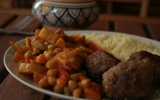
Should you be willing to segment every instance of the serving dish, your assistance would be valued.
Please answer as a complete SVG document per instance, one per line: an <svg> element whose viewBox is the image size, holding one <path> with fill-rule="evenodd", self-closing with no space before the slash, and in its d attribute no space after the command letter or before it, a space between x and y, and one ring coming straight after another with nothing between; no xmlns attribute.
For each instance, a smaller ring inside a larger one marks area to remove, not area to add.
<svg viewBox="0 0 160 100"><path fill-rule="evenodd" d="M55 98L61 99L74 100L83 100L85 99L78 98L74 98L70 96L62 95L64 94L59 94L43 89L39 87L39 85L29 80L25 77L18 73L18 66L17 68L16 63L13 62L13 59L15 52L12 47L9 47L6 51L4 55L4 64L9 73L16 79L23 84L33 89L42 93L46 94ZM95 32L97 34L105 34L109 36L113 35L114 34L118 34L118 32L114 32L100 31L65 31L65 34L69 35L78 34L82 34L87 33L89 34ZM152 44L158 48L160 48L160 42L150 39L146 38L133 35L131 35L131 37L145 43L152 42ZM21 47L25 41L25 39L23 39L17 42L17 45L18 43Z"/></svg>
<svg viewBox="0 0 160 100"><path fill-rule="evenodd" d="M99 7L95 0L59 0L36 0L33 5L32 9L32 13L35 18L36 19L44 26L48 28L58 27L65 28L85 28L89 26L95 22L98 18L99 14Z"/></svg>

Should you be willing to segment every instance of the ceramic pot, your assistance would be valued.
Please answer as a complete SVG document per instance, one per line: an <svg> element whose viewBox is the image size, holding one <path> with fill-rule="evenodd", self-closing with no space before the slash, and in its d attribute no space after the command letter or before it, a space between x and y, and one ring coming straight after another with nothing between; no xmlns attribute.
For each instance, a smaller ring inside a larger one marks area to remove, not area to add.
<svg viewBox="0 0 160 100"><path fill-rule="evenodd" d="M45 26L48 27L52 27L75 28L84 28L89 26L95 22L98 18L99 14L99 8L97 3L93 0L38 0L34 2L32 9L33 16Z"/></svg>

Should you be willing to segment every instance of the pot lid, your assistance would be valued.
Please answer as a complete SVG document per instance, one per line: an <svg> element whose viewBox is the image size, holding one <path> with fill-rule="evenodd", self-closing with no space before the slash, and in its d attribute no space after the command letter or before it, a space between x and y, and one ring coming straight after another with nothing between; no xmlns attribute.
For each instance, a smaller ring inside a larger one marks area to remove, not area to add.
<svg viewBox="0 0 160 100"><path fill-rule="evenodd" d="M96 0L36 0L39 1L46 1L50 2L63 3L87 3L95 1Z"/></svg>

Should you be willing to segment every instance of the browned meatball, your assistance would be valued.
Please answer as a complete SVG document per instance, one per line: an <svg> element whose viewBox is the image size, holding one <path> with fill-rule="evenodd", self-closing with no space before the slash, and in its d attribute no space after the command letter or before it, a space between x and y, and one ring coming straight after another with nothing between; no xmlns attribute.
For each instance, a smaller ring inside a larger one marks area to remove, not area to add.
<svg viewBox="0 0 160 100"><path fill-rule="evenodd" d="M109 69L114 65L118 64L120 61L107 52L105 51L98 51L88 56L86 60L86 68L88 72L91 76L102 78L102 74Z"/></svg>
<svg viewBox="0 0 160 100"><path fill-rule="evenodd" d="M131 100L146 97L151 96L153 88L152 87L153 75L153 71L152 67L147 64L140 61L137 61L136 60L132 61L122 62L114 66L107 71L103 74L103 80L102 82L104 90L105 95L110 98L123 99L127 99Z"/></svg>
<svg viewBox="0 0 160 100"><path fill-rule="evenodd" d="M154 71L153 76L154 74L153 86L160 86L160 56L152 54L152 53L145 51L137 51L139 52L132 53L129 59L128 60L128 61L135 60L139 60L145 63L149 63L150 65L154 67Z"/></svg>

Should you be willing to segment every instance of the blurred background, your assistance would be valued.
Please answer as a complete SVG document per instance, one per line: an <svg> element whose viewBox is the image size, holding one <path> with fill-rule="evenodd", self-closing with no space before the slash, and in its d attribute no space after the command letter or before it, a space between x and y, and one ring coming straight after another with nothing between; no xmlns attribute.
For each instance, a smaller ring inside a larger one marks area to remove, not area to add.
<svg viewBox="0 0 160 100"><path fill-rule="evenodd" d="M160 0L96 0L100 7L101 14L102 13L115 14L132 15L146 17L146 16L149 17L160 17ZM3 8L26 8L30 9L31 8L33 3L36 0L0 0L0 7Z"/></svg>

